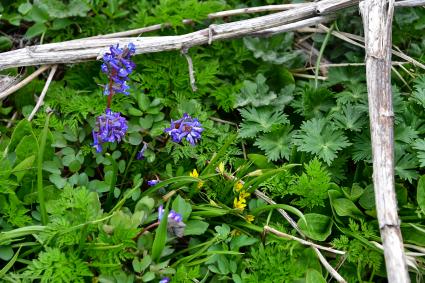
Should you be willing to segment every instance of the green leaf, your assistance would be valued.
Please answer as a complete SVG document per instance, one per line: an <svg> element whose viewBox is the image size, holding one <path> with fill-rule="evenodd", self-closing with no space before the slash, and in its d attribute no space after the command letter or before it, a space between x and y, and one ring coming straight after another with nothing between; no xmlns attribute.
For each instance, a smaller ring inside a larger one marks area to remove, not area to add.
<svg viewBox="0 0 425 283"><path fill-rule="evenodd" d="M190 215L192 211L192 208L190 204L179 195L175 198L175 199L172 204L172 209L182 215L184 221L186 221Z"/></svg>
<svg viewBox="0 0 425 283"><path fill-rule="evenodd" d="M337 215L342 216L350 216L354 218L358 218L363 216L362 212L361 212L351 200L344 198L339 198L335 199L331 199L331 203L333 206Z"/></svg>
<svg viewBox="0 0 425 283"><path fill-rule="evenodd" d="M417 187L417 199L418 205L424 214L425 212L425 175L424 175L419 178L419 179Z"/></svg>
<svg viewBox="0 0 425 283"><path fill-rule="evenodd" d="M152 262L152 260L150 256L149 255L145 255L142 259L142 260L137 259L139 258L134 258L132 262L132 264L134 271L140 273L140 272L144 272L149 266Z"/></svg>
<svg viewBox="0 0 425 283"><path fill-rule="evenodd" d="M293 127L291 125L287 125L281 127L277 130L270 132L272 133L267 133L259 137L254 144L261 149L264 150L266 155L270 161L276 161L284 158L287 160L289 160L292 148L291 142L293 133L291 131Z"/></svg>
<svg viewBox="0 0 425 283"><path fill-rule="evenodd" d="M184 235L186 236L191 235L202 235L207 229L209 225L208 223L203 221L197 220L190 220L186 222L186 226L184 231Z"/></svg>
<svg viewBox="0 0 425 283"><path fill-rule="evenodd" d="M53 174L49 176L49 180L54 184L55 184L56 187L60 189L64 187L67 182L67 180L59 175L57 174Z"/></svg>
<svg viewBox="0 0 425 283"><path fill-rule="evenodd" d="M156 232L152 247L152 259L153 261L157 261L160 257L163 250L165 246L167 238L167 223L168 217L163 217L161 221L160 222L159 226L156 230ZM164 214L164 215L168 215L169 213L169 209L165 207Z"/></svg>
<svg viewBox="0 0 425 283"><path fill-rule="evenodd" d="M6 36L0 36L0 51L6 51L10 49L13 45L12 40L11 41L10 37Z"/></svg>
<svg viewBox="0 0 425 283"><path fill-rule="evenodd" d="M248 235L243 234L238 236L237 236L232 239L230 245L230 249L233 251L239 251L240 248L245 246L249 246L254 244L258 242L259 240L255 238L247 236Z"/></svg>
<svg viewBox="0 0 425 283"><path fill-rule="evenodd" d="M301 219L297 222L299 227L306 235L306 236L314 240L320 241L324 241L328 238L331 233L332 225L332 220L329 216L313 213L305 214L304 216L306 220Z"/></svg>
<svg viewBox="0 0 425 283"><path fill-rule="evenodd" d="M17 146L15 151L17 157L17 161L21 161L27 158L28 157L37 155L38 157L38 145L37 140L34 136L30 135L32 136L26 136L22 138L22 139Z"/></svg>
<svg viewBox="0 0 425 283"><path fill-rule="evenodd" d="M344 136L342 131L336 129L334 125L322 118L314 118L308 121L304 121L299 132L294 137L294 142L298 145L298 149L302 151L314 154L324 161L330 166L332 162L337 156L337 153L351 144L345 136Z"/></svg>
<svg viewBox="0 0 425 283"><path fill-rule="evenodd" d="M16 126L13 132L8 146L8 150L10 151L14 151L16 147L26 135L30 135L32 131L31 123L26 119L22 119Z"/></svg>
<svg viewBox="0 0 425 283"><path fill-rule="evenodd" d="M308 269L306 275L306 283L325 283L327 282L320 272L314 269Z"/></svg>
<svg viewBox="0 0 425 283"><path fill-rule="evenodd" d="M31 9L32 8L32 4L28 2L24 3L22 3L18 8L18 12L22 14L23 15L27 14Z"/></svg>
<svg viewBox="0 0 425 283"><path fill-rule="evenodd" d="M284 113L280 111L275 111L270 108L255 108L251 107L251 108L240 109L240 113L243 118L243 122L240 126L239 136L243 138L251 137L255 137L257 134L262 132L265 133L272 131L273 126L281 125L289 123L289 122Z"/></svg>
<svg viewBox="0 0 425 283"><path fill-rule="evenodd" d="M15 175L17 177L17 181L20 182L26 173L28 173L28 170L32 168L35 160L35 155L31 155L33 156L28 157L14 167L11 173Z"/></svg>
<svg viewBox="0 0 425 283"><path fill-rule="evenodd" d="M273 100L277 99L277 95L273 91L269 91L269 88L266 83L266 78L262 74L258 74L254 82L250 81L244 81L241 89L241 93L238 95L237 100L233 108L241 107L249 105L256 107L261 106L266 106L271 104Z"/></svg>
<svg viewBox="0 0 425 283"><path fill-rule="evenodd" d="M5 260L3 261L8 261L12 258L14 254L13 250L11 246L0 246L0 259Z"/></svg>
<svg viewBox="0 0 425 283"><path fill-rule="evenodd" d="M46 28L45 24L40 22L41 23L36 23L33 25L26 31L25 36L25 37L30 38L37 36L47 31L47 26Z"/></svg>
<svg viewBox="0 0 425 283"><path fill-rule="evenodd" d="M57 0L40 0L39 3L40 7L47 11L50 17L55 18L64 18L77 16L81 17L85 17L90 9L90 7L87 2L88 1L82 0L70 0L66 5L66 2Z"/></svg>

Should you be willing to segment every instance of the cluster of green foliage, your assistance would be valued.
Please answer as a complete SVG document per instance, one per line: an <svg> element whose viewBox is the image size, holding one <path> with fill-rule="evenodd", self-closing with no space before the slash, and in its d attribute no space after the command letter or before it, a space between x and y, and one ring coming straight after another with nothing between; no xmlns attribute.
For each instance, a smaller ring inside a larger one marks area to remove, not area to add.
<svg viewBox="0 0 425 283"><path fill-rule="evenodd" d="M372 182L372 164L365 71L363 66L329 67L326 80L316 82L314 73L305 68L309 57L296 47L297 34L289 32L268 38L243 38L189 49L195 71L197 92L191 90L186 59L177 52L138 55L134 59L137 66L131 77L129 96L116 95L111 109L127 117L129 127L123 142L106 144L102 153L95 152L91 133L97 116L104 112L106 100L99 85L106 81L97 61L60 67L41 108L31 123L26 119L34 106L34 94L39 94L44 84L43 78L37 79L0 103L0 281L12 282L156 282L168 276L174 282L326 282L332 280L312 249L295 241L263 233L265 225L300 238L299 230L310 241L344 251L345 255L324 253L327 259L348 282L387 282L383 253L381 249ZM6 0L0 3L0 29L8 32L0 35L0 52L33 44L68 40L167 22L170 27L155 31L151 35L171 35L182 34L208 27L208 14L229 8L273 4L280 1L158 0L154 1L102 0L37 0ZM406 63L402 68L394 67L393 86L395 126L396 189L403 239L408 249L420 255L425 246L425 71ZM394 25L394 43L411 57L423 62L424 39L415 30L422 29L425 16L423 9L397 9ZM180 144L174 143L163 133L171 119L179 119L185 112L198 119L204 127L201 140L195 147L184 141ZM362 63L364 58L363 49L330 37L323 55L333 62ZM356 10L347 10L335 20L335 26L342 31L362 34L361 22ZM167 219L158 221L159 206L181 214L185 225L183 235L167 226ZM412 282L419 282L425 271L425 259L420 256L410 257ZM255 189L264 192L278 204L273 206L255 197ZM299 232L279 214L278 209L286 210L298 225ZM318 50L323 43L325 34L312 34L310 41ZM144 144L148 144L143 160L137 160L136 156ZM157 185L148 187L147 180L161 179ZM18 74L18 68L1 72L8 75ZM192 25L182 24L184 19L193 19ZM243 15L231 19L242 19L249 16ZM216 24L230 19L217 19Z"/></svg>

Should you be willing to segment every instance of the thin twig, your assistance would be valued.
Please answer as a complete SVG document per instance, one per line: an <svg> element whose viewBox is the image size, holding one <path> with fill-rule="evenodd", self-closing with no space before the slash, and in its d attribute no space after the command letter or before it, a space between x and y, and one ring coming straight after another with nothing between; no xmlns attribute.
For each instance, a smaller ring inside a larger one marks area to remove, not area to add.
<svg viewBox="0 0 425 283"><path fill-rule="evenodd" d="M332 35L354 45L359 47L364 48L364 38L360 36L336 31L332 31ZM409 56L399 51L392 49L391 51L393 55L395 55L405 60L414 65L423 69L425 69L425 65L416 60ZM330 31L328 30L330 29L321 24L317 26L326 32ZM356 40L360 41L358 42L354 41Z"/></svg>
<svg viewBox="0 0 425 283"><path fill-rule="evenodd" d="M394 4L395 7L410 7L425 6L425 0L405 0L403 1L396 1Z"/></svg>
<svg viewBox="0 0 425 283"><path fill-rule="evenodd" d="M185 57L187 61L189 70L189 74L190 84L193 92L196 92L197 90L194 72L193 63L192 59L188 53L188 49L183 48L181 51L181 52Z"/></svg>
<svg viewBox="0 0 425 283"><path fill-rule="evenodd" d="M311 5L311 3L297 3L295 4L289 4L271 5L252 7L243 8L231 10L223 11L208 14L208 18L211 19L222 18L227 17L248 14L266 12L278 12L301 7L308 5Z"/></svg>
<svg viewBox="0 0 425 283"><path fill-rule="evenodd" d="M273 228L268 226L264 226L264 231L273 233L274 234L280 237L292 240L294 240L304 245L310 246L336 254L343 255L347 253L344 251L335 250L335 249L319 245L305 240L288 234L284 233Z"/></svg>
<svg viewBox="0 0 425 283"><path fill-rule="evenodd" d="M50 65L45 65L43 66L42 66L24 79L18 83L14 85L8 89L0 93L0 100L4 99L6 97L11 94L15 92L26 85L34 79L43 72L51 67Z"/></svg>
<svg viewBox="0 0 425 283"><path fill-rule="evenodd" d="M51 70L45 84L43 89L34 108L28 118L28 121L31 121L38 110L41 106L44 100L44 98L46 94L54 75L57 69L58 65L54 65Z"/></svg>
<svg viewBox="0 0 425 283"><path fill-rule="evenodd" d="M233 122L229 121L214 117L209 117L210 120L215 121L220 123L229 124L233 126L236 126L237 128L237 124Z"/></svg>
<svg viewBox="0 0 425 283"><path fill-rule="evenodd" d="M10 120L8 122L6 126L6 128L10 128L11 127L18 116L18 112L16 111L15 111L12 116Z"/></svg>

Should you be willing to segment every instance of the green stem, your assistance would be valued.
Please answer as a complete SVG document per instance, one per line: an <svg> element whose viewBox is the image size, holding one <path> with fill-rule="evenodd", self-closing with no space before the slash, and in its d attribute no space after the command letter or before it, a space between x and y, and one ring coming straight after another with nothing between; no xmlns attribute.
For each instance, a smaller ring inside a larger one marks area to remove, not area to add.
<svg viewBox="0 0 425 283"><path fill-rule="evenodd" d="M120 187L121 189L124 184L125 184L125 180L127 176L130 166L134 160L135 157L138 151L138 147L135 147L132 153L129 161L125 169L122 179L122 185Z"/></svg>
<svg viewBox="0 0 425 283"><path fill-rule="evenodd" d="M44 152L46 144L49 121L51 113L49 113L46 118L45 124L42 132L37 161L37 189L41 215L41 221L43 225L47 225L48 221L44 192L43 185L43 162Z"/></svg>
<svg viewBox="0 0 425 283"><path fill-rule="evenodd" d="M111 155L108 154L109 159L110 159L113 170L113 174L110 185L109 191L106 202L105 207L107 208L111 207L114 193L115 185L117 181L118 169L118 167L116 162Z"/></svg>
<svg viewBox="0 0 425 283"><path fill-rule="evenodd" d="M325 37L320 49L319 54L316 61L315 72L315 86L316 90L318 86L318 79L320 64L321 60L323 56L324 51L327 44L334 28L334 24L332 24L330 28Z"/></svg>

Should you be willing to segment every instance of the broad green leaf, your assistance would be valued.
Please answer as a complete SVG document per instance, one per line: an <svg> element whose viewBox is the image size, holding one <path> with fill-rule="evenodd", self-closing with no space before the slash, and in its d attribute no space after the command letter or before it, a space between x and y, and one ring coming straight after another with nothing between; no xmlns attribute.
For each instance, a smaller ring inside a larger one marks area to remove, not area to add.
<svg viewBox="0 0 425 283"><path fill-rule="evenodd" d="M240 248L245 246L249 246L254 244L258 242L259 240L256 238L250 237L244 234L237 236L232 239L230 245L230 249L233 251L239 251Z"/></svg>
<svg viewBox="0 0 425 283"><path fill-rule="evenodd" d="M33 155L28 157L14 167L11 173L15 175L17 177L17 181L20 182L26 173L28 173L28 170L32 168L34 164L35 159L35 155Z"/></svg>
<svg viewBox="0 0 425 283"><path fill-rule="evenodd" d="M354 218L358 218L364 215L362 213L351 200L344 198L338 198L336 199L332 199L331 202L334 208L336 213L340 216L350 216Z"/></svg>
<svg viewBox="0 0 425 283"><path fill-rule="evenodd" d="M15 151L16 153L18 163L19 162L26 159L27 157L34 156L38 156L38 145L37 140L34 136L30 135L32 136L27 136L23 137L17 146Z"/></svg>
<svg viewBox="0 0 425 283"><path fill-rule="evenodd" d="M9 50L12 46L13 44L11 39L7 36L0 36L0 51L5 51Z"/></svg>
<svg viewBox="0 0 425 283"><path fill-rule="evenodd" d="M325 283L327 282L320 272L314 269L308 269L306 275L306 283Z"/></svg>
<svg viewBox="0 0 425 283"><path fill-rule="evenodd" d="M5 260L3 261L8 261L12 258L14 254L13 250L11 246L0 246L0 259Z"/></svg>
<svg viewBox="0 0 425 283"><path fill-rule="evenodd" d="M184 235L186 236L191 235L202 235L207 229L209 225L208 223L203 221L197 220L190 220L186 222L186 226L184 231Z"/></svg>
<svg viewBox="0 0 425 283"><path fill-rule="evenodd" d="M175 199L172 204L172 209L177 212L181 214L183 218L183 221L186 221L190 215L192 210L192 208L190 204L179 195L175 198Z"/></svg>
<svg viewBox="0 0 425 283"><path fill-rule="evenodd" d="M79 16L80 17L85 17L90 9L90 7L86 1L78 0L71 0L66 2L58 0L40 0L39 3L40 7L47 11L50 17L55 18L63 18Z"/></svg>
<svg viewBox="0 0 425 283"><path fill-rule="evenodd" d="M328 238L331 233L332 225L332 220L329 216L313 213L303 215L305 216L305 221L302 219L299 220L298 223L299 228L306 234L306 236L314 240L320 241L324 241Z"/></svg>
<svg viewBox="0 0 425 283"><path fill-rule="evenodd" d="M31 135L32 130L31 123L26 119L22 119L16 126L13 132L8 146L8 150L10 151L14 151L16 147L26 135Z"/></svg>
<svg viewBox="0 0 425 283"><path fill-rule="evenodd" d="M25 35L25 37L30 38L32 38L36 36L40 35L48 30L45 24L40 22L41 23L36 23L29 28L26 32Z"/></svg>

